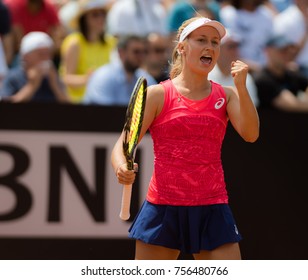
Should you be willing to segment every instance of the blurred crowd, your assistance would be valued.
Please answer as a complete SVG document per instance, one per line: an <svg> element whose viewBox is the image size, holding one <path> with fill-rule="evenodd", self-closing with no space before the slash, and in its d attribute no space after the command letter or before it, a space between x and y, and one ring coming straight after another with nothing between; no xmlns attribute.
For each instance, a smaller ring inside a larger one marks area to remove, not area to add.
<svg viewBox="0 0 308 280"><path fill-rule="evenodd" d="M169 78L169 71L172 51L176 43L177 30L184 21L195 16L203 16L222 22L227 29L227 34L221 42L221 54L216 66L210 74L208 78L226 86L233 85L230 69L232 61L240 59L249 65L250 72L247 79L247 85L253 101L257 107L265 107L276 108L287 111L308 111L308 0L185 0L0 0L0 102L58 102L76 104L127 105L131 92L139 76L146 76L149 85L158 83Z"/></svg>

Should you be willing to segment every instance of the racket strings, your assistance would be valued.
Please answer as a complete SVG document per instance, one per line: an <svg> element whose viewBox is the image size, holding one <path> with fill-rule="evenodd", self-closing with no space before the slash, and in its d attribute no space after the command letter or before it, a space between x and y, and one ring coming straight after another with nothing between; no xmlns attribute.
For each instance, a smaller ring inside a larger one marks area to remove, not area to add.
<svg viewBox="0 0 308 280"><path fill-rule="evenodd" d="M138 136L140 128L142 111L144 99L143 98L143 87L141 87L137 95L134 108L133 107L133 112L131 121L129 137L129 146L128 148L130 154L138 140Z"/></svg>
<svg viewBox="0 0 308 280"><path fill-rule="evenodd" d="M144 78L140 78L136 84L130 99L126 114L126 121L124 127L123 151L126 158L127 164L128 169L133 169L134 159L136 150L142 125L143 116L145 108L146 99L147 91L147 82Z"/></svg>

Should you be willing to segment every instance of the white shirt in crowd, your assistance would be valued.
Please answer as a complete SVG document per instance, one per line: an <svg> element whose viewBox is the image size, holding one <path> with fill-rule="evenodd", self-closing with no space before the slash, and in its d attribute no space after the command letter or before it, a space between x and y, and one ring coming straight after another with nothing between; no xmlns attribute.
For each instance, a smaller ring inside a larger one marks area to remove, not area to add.
<svg viewBox="0 0 308 280"><path fill-rule="evenodd" d="M297 6L297 5L293 4L286 9L275 17L274 24L274 32L279 35L283 35L291 41L295 43L299 43L308 31L306 28L305 18ZM300 65L306 67L308 70L308 39L304 46L299 54L296 59L296 62Z"/></svg>
<svg viewBox="0 0 308 280"><path fill-rule="evenodd" d="M157 33L165 35L167 34L167 28L166 19L167 15L164 6L157 0L122 0L114 3L108 13L107 18L107 27L109 33L116 36L121 35L129 35L134 34L140 36L145 36L151 33Z"/></svg>
<svg viewBox="0 0 308 280"><path fill-rule="evenodd" d="M239 9L235 9L232 5L228 5L221 9L220 13L220 17L222 22L225 26L235 34L240 37L241 42L240 51L240 56L246 60L250 60L261 65L264 65L266 61L266 57L264 52L264 48L267 41L271 38L273 26L273 20L274 16L272 12L266 7L262 5L258 7L255 11L251 12L245 10Z"/></svg>

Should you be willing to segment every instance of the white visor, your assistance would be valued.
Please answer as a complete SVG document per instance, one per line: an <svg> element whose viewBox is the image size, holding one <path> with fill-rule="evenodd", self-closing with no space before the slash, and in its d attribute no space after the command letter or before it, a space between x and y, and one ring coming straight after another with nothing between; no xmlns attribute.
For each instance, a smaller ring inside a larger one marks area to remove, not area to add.
<svg viewBox="0 0 308 280"><path fill-rule="evenodd" d="M220 22L206 18L202 17L203 18L199 18L187 25L183 30L180 36L179 42L183 42L187 37L188 35L197 29L203 26L210 26L214 28L218 31L219 34L221 39L225 36L226 32L226 31L224 27Z"/></svg>

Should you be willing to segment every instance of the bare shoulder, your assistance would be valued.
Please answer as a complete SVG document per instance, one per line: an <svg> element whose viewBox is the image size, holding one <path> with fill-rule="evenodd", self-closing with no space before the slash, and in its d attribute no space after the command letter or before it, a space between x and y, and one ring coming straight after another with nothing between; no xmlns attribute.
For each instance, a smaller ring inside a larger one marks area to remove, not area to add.
<svg viewBox="0 0 308 280"><path fill-rule="evenodd" d="M232 86L223 86L223 88L226 94L226 95L228 102L233 95L237 95L236 88Z"/></svg>
<svg viewBox="0 0 308 280"><path fill-rule="evenodd" d="M152 85L147 88L147 104L150 105L151 108L155 110L155 114L156 116L161 112L164 102L164 87L160 84L156 84L158 85Z"/></svg>
<svg viewBox="0 0 308 280"><path fill-rule="evenodd" d="M148 94L153 94L158 95L156 94L163 95L164 93L164 87L160 84L155 84L157 85L152 85L147 88Z"/></svg>
<svg viewBox="0 0 308 280"><path fill-rule="evenodd" d="M147 88L147 93L148 99L153 101L154 102L160 102L164 100L164 87L160 84L156 84L158 85L152 85Z"/></svg>

